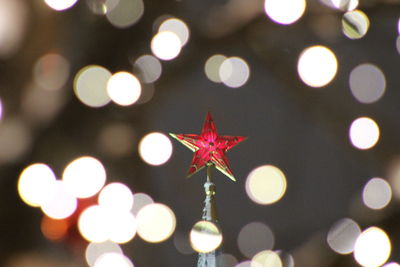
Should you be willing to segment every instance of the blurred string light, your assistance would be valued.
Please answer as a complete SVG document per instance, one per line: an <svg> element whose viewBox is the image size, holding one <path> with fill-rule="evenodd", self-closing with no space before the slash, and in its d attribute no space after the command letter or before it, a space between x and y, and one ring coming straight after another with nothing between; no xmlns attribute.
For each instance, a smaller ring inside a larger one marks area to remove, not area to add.
<svg viewBox="0 0 400 267"><path fill-rule="evenodd" d="M378 126L374 120L370 118L366 117L361 117L354 120L351 124L349 134L350 140L353 146L359 149L364 150L369 149L376 145L379 139L380 135L380 131Z"/></svg>
<svg viewBox="0 0 400 267"><path fill-rule="evenodd" d="M81 198L87 198L92 196L98 193L104 185L106 180L106 172L104 167L102 163L97 159L93 157L87 156L79 157L68 164L63 173L62 178L66 185L69 189L76 197Z"/></svg>
<svg viewBox="0 0 400 267"><path fill-rule="evenodd" d="M132 208L134 200L133 195L129 187L124 184L115 182L107 185L102 189L99 195L98 201L100 206L109 209L113 210L130 211Z"/></svg>
<svg viewBox="0 0 400 267"><path fill-rule="evenodd" d="M257 253L252 259L252 261L251 266L268 267L283 267L283 264L281 259L279 255L275 252L271 250L265 250Z"/></svg>
<svg viewBox="0 0 400 267"><path fill-rule="evenodd" d="M29 129L25 123L19 119L15 118L8 118L2 121L0 125L0 163L8 163L16 161L20 158L28 151L31 146L32 142L32 136Z"/></svg>
<svg viewBox="0 0 400 267"><path fill-rule="evenodd" d="M186 23L183 21L177 18L169 18L164 21L161 24L158 30L160 32L165 32L165 31L174 33L177 35L181 42L181 47L185 46L189 39L190 35L190 31Z"/></svg>
<svg viewBox="0 0 400 267"><path fill-rule="evenodd" d="M265 12L270 19L277 23L286 25L291 24L295 22L301 18L306 8L306 0L265 0L264 4L264 8Z"/></svg>
<svg viewBox="0 0 400 267"><path fill-rule="evenodd" d="M141 94L141 85L139 81L133 74L126 72L119 72L112 75L110 79L108 80L107 89L108 94L112 101L119 105L124 106L128 106L134 104L139 98Z"/></svg>
<svg viewBox="0 0 400 267"><path fill-rule="evenodd" d="M246 190L247 194L251 200L258 204L265 205L271 204L276 202L282 198L286 191L287 184L285 175L280 169L274 166L270 165L265 165L258 167L251 171L246 180Z"/></svg>
<svg viewBox="0 0 400 267"><path fill-rule="evenodd" d="M382 209L387 206L390 202L392 197L392 191L390 186L388 182L381 178L371 178L364 187L362 194L362 198L365 205L370 208L376 210Z"/></svg>
<svg viewBox="0 0 400 267"><path fill-rule="evenodd" d="M171 142L169 138L165 134L158 132L153 132L144 136L141 140L139 144L139 153L142 159L147 163L151 165L161 165L165 163L169 160L171 156L173 151L173 147Z"/></svg>
<svg viewBox="0 0 400 267"><path fill-rule="evenodd" d="M171 236L175 230L176 224L176 218L174 212L167 206L163 204L157 203L152 203L154 204L149 204L140 209L137 215L137 219L138 225L137 232L140 237L144 240L151 243L156 243L163 242Z"/></svg>
<svg viewBox="0 0 400 267"><path fill-rule="evenodd" d="M43 216L41 222L41 230L44 236L48 239L54 241L59 241L63 239L64 239L68 232L69 228L69 224L67 220L63 219L54 219L47 216Z"/></svg>
<svg viewBox="0 0 400 267"><path fill-rule="evenodd" d="M349 218L343 218L333 224L330 229L327 236L327 242L330 248L337 253L342 254L349 254L353 252L355 243L358 237L361 233L361 230L358 224L353 220Z"/></svg>
<svg viewBox="0 0 400 267"><path fill-rule="evenodd" d="M43 56L37 60L34 66L33 71L33 75L35 83L42 88L48 90L58 90L62 88L66 83L70 74L70 63L62 55L54 53L50 53Z"/></svg>
<svg viewBox="0 0 400 267"><path fill-rule="evenodd" d="M298 61L297 70L300 77L303 82L309 86L314 87L322 87L330 83L336 75L338 67L338 63L335 55L329 48L322 46L316 45L318 46L307 47L300 55Z"/></svg>
<svg viewBox="0 0 400 267"><path fill-rule="evenodd" d="M134 203L132 207L131 212L136 216L139 211L146 205L154 203L153 199L148 195L144 193L136 193L133 195L134 199Z"/></svg>
<svg viewBox="0 0 400 267"><path fill-rule="evenodd" d="M103 152L108 155L115 157L119 157L127 155L133 151L135 142L136 136L135 132L131 125L124 123L114 122L116 123L107 124L101 129L98 138L98 145Z"/></svg>
<svg viewBox="0 0 400 267"><path fill-rule="evenodd" d="M365 267L377 267L382 265L386 262L390 255L391 251L391 243L389 238L385 232L381 229L377 227L370 227L361 233L357 240L355 244L354 253L354 257L359 264Z"/></svg>
<svg viewBox="0 0 400 267"><path fill-rule="evenodd" d="M169 31L161 31L163 32L158 32L153 38L151 42L151 50L153 54L157 57L162 60L171 60L177 57L180 53L182 46L181 40L177 35L176 33Z"/></svg>
<svg viewBox="0 0 400 267"><path fill-rule="evenodd" d="M56 219L64 219L70 216L74 213L77 208L78 203L76 197L69 191L68 187L64 181L57 180L52 186L50 195L47 197L41 205L41 208L44 214L51 218Z"/></svg>
<svg viewBox="0 0 400 267"><path fill-rule="evenodd" d="M220 75L220 68L222 64L225 60L226 58L225 56L220 54L216 54L208 58L205 64L204 69L206 76L212 81L216 83L218 83L222 82Z"/></svg>
<svg viewBox="0 0 400 267"><path fill-rule="evenodd" d="M111 99L107 92L107 84L112 75L108 70L103 67L96 65L90 65L83 68L75 75L74 82L73 86L76 97L84 104L91 107L101 107L107 105L111 100Z"/></svg>
<svg viewBox="0 0 400 267"><path fill-rule="evenodd" d="M93 267L108 267L112 266L119 267L134 267L134 266L130 259L126 256L120 253L110 252L106 253L105 253L97 259Z"/></svg>
<svg viewBox="0 0 400 267"><path fill-rule="evenodd" d="M351 91L353 95L359 102L367 104L376 102L384 95L386 87L386 81L385 76L381 70L376 66L372 64L360 64L352 70L350 74L349 81Z"/></svg>
<svg viewBox="0 0 400 267"><path fill-rule="evenodd" d="M222 242L223 237L221 232L217 225L212 222L208 221L198 221L192 228L190 235L190 240L192 248L197 252L206 253L216 250L220 246Z"/></svg>
<svg viewBox="0 0 400 267"><path fill-rule="evenodd" d="M144 5L143 0L120 0L116 1L105 1L108 2L114 2L113 6L107 10L107 5L105 11L106 17L110 23L114 26L118 28L126 28L131 26L138 22L143 15L144 11Z"/></svg>
<svg viewBox="0 0 400 267"><path fill-rule="evenodd" d="M61 11L66 10L70 8L75 5L78 0L44 0L45 3L51 8L57 11Z"/></svg>
<svg viewBox="0 0 400 267"><path fill-rule="evenodd" d="M123 254L123 252L121 248L118 244L115 243L110 241L105 241L107 242L95 243L92 242L87 245L85 252L85 258L89 266L94 266L96 260L104 254L109 253L114 253Z"/></svg>
<svg viewBox="0 0 400 267"><path fill-rule="evenodd" d="M356 10L347 12L343 15L342 22L342 28L343 32L348 38L353 39L359 39L365 36L368 31L370 24L369 20L366 14L359 10Z"/></svg>
<svg viewBox="0 0 400 267"><path fill-rule="evenodd" d="M273 232L268 226L263 223L259 222L251 222L246 225L240 230L237 241L239 249L244 256L251 258L258 252L264 250L270 250L274 247L275 239Z"/></svg>
<svg viewBox="0 0 400 267"><path fill-rule="evenodd" d="M29 205L33 207L40 207L50 196L56 179L55 175L52 170L48 165L41 163L35 163L25 168L21 173L18 180L18 191L19 195L24 202Z"/></svg>
<svg viewBox="0 0 400 267"><path fill-rule="evenodd" d="M139 74L138 76L142 82L147 83L152 83L156 81L160 78L162 71L162 66L159 60L155 57L151 55L143 55L136 60L134 64L134 68L139 70Z"/></svg>
<svg viewBox="0 0 400 267"><path fill-rule="evenodd" d="M219 76L222 82L227 86L233 88L237 88L243 86L247 81L249 79L250 71L249 67L245 60L241 58L237 57L230 57L225 59L222 63L219 68Z"/></svg>

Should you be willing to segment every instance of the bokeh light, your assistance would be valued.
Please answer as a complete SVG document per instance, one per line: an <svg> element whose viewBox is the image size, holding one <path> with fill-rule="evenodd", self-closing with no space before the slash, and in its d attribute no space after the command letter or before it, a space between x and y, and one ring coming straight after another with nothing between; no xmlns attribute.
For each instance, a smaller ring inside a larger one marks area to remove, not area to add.
<svg viewBox="0 0 400 267"><path fill-rule="evenodd" d="M134 203L132 208L131 211L134 215L138 215L137 214L140 210L140 209L149 204L150 204L154 203L153 199L148 195L144 193L136 193L133 195L134 199Z"/></svg>
<svg viewBox="0 0 400 267"><path fill-rule="evenodd" d="M212 222L208 221L198 221L193 227L190 233L190 239L192 248L197 252L206 253L216 250L220 246L222 242L223 237L221 232L217 225Z"/></svg>
<svg viewBox="0 0 400 267"><path fill-rule="evenodd" d="M50 167L45 164L41 163L35 163L25 168L21 173L19 177L18 184L18 191L19 195L24 202L29 205L33 207L39 207L51 196L54 184L56 180L55 174L53 172Z"/></svg>
<svg viewBox="0 0 400 267"><path fill-rule="evenodd" d="M120 0L116 1L105 1L108 2L114 2L111 8L105 12L108 20L112 25L118 28L126 28L131 26L137 22L143 16L144 10L144 5L143 0Z"/></svg>
<svg viewBox="0 0 400 267"><path fill-rule="evenodd" d="M264 4L264 8L265 12L273 21L277 23L286 25L291 24L297 21L303 15L306 8L306 0L265 0Z"/></svg>
<svg viewBox="0 0 400 267"><path fill-rule="evenodd" d="M231 57L225 59L220 66L219 71L219 76L222 82L227 86L233 88L237 88L243 86L247 81L249 79L250 71L248 64L242 58L236 57Z"/></svg>
<svg viewBox="0 0 400 267"><path fill-rule="evenodd" d="M76 75L74 81L74 92L78 99L83 103L88 106L93 107L100 107L104 106L110 102L111 100L107 92L107 84L112 75L108 70L100 66L94 65L90 65L81 69Z"/></svg>
<svg viewBox="0 0 400 267"><path fill-rule="evenodd" d="M218 83L222 82L220 75L220 68L223 62L227 59L224 55L217 54L208 58L205 64L204 70L207 77L212 81L216 83Z"/></svg>
<svg viewBox="0 0 400 267"><path fill-rule="evenodd" d="M109 239L108 224L108 215L105 209L104 209L99 206L95 205L85 209L80 215L78 221L78 227L79 231L84 238L90 242L94 242L99 243L107 241Z"/></svg>
<svg viewBox="0 0 400 267"><path fill-rule="evenodd" d="M278 251L275 251L279 256L282 263L283 267L294 267L295 265L294 257L289 253L285 251L281 250L276 250Z"/></svg>
<svg viewBox="0 0 400 267"><path fill-rule="evenodd" d="M262 267L283 267L283 264L279 255L275 252L271 250L265 250L257 253L252 259L252 267L257 267L255 266Z"/></svg>
<svg viewBox="0 0 400 267"><path fill-rule="evenodd" d="M361 230L358 224L353 220L349 218L343 218L338 221L334 224L333 224L328 233L327 238L327 242L331 249L337 253L342 254L349 254L353 252L355 243L358 237L361 234Z"/></svg>
<svg viewBox="0 0 400 267"><path fill-rule="evenodd" d="M161 165L165 163L169 160L171 156L173 151L173 147L171 141L167 136L162 133L157 132L153 132L148 134L142 138L139 144L139 153L142 159L147 163L151 165Z"/></svg>
<svg viewBox="0 0 400 267"><path fill-rule="evenodd" d="M115 122L116 123L106 124L101 130L98 137L98 144L102 152L110 156L115 157L119 157L127 155L131 153L135 149L136 135L134 130L130 124L125 123Z"/></svg>
<svg viewBox="0 0 400 267"><path fill-rule="evenodd" d="M375 210L382 209L388 205L391 200L392 196L392 191L390 186L388 182L381 178L371 178L364 187L362 197L364 204L368 207Z"/></svg>
<svg viewBox="0 0 400 267"><path fill-rule="evenodd" d="M124 184L115 182L107 185L102 189L99 195L98 201L100 206L102 206L105 208L113 210L130 211L132 208L134 200L133 195L129 187Z"/></svg>
<svg viewBox="0 0 400 267"><path fill-rule="evenodd" d="M107 222L108 230L107 228L108 235L108 239L113 242L121 244L126 243L132 240L136 234L137 227L137 223L136 219L133 214L128 211L114 211L107 209Z"/></svg>
<svg viewBox="0 0 400 267"><path fill-rule="evenodd" d="M379 128L375 121L370 118L366 117L362 117L353 121L350 127L349 134L350 140L354 147L363 150L369 149L373 147L379 140L380 132Z"/></svg>
<svg viewBox="0 0 400 267"><path fill-rule="evenodd" d="M94 267L108 267L112 266L119 267L134 267L134 266L130 259L124 255L120 253L112 252L108 252L99 257L96 261L94 265Z"/></svg>
<svg viewBox="0 0 400 267"><path fill-rule="evenodd" d="M238 261L235 256L234 256L230 254L225 253L217 255L217 260L216 258L217 266L231 267L235 267L238 263Z"/></svg>
<svg viewBox="0 0 400 267"><path fill-rule="evenodd" d="M106 242L97 243L93 243L93 242L88 244L85 251L85 257L87 262L89 266L94 266L95 263L97 259L101 256L106 253L116 253L123 254L123 252L121 248L118 244L115 243L110 241L106 241Z"/></svg>
<svg viewBox="0 0 400 267"><path fill-rule="evenodd" d="M251 171L246 180L246 190L247 194L251 200L258 204L265 205L271 204L276 202L282 198L286 191L287 184L285 175L280 169L274 166L270 165L265 165L258 167Z"/></svg>
<svg viewBox="0 0 400 267"><path fill-rule="evenodd" d="M38 59L34 66L33 71L33 75L35 83L40 87L47 90L57 90L63 87L66 83L70 74L70 65L68 61L62 56L58 54L54 53L50 53L45 55Z"/></svg>
<svg viewBox="0 0 400 267"><path fill-rule="evenodd" d="M138 76L142 82L147 83L152 83L159 79L161 75L162 71L162 66L159 60L155 57L151 55L143 55L136 60L134 64L134 67L139 70L139 74Z"/></svg>
<svg viewBox="0 0 400 267"><path fill-rule="evenodd" d="M355 244L354 253L354 257L359 264L365 267L375 267L380 266L386 262L390 255L391 251L391 243L389 238L385 232L381 229L377 227L370 227L361 233L357 240Z"/></svg>
<svg viewBox="0 0 400 267"><path fill-rule="evenodd" d="M128 106L134 104L139 98L141 94L141 85L139 81L135 76L130 73L126 72L119 72L112 75L108 82L107 86L107 90L108 94L113 101L118 104L122 106Z"/></svg>
<svg viewBox="0 0 400 267"><path fill-rule="evenodd" d="M158 203L155 203L144 206L137 214L137 221L138 225L137 230L138 235L144 240L151 243L158 243L166 240L172 235L175 230L176 224L176 220L175 215L170 208L163 204Z"/></svg>
<svg viewBox="0 0 400 267"><path fill-rule="evenodd" d="M386 81L385 76L381 70L377 66L370 64L361 64L352 70L350 74L349 81L350 88L353 95L359 102L368 104L369 103L373 103L377 101L382 97L385 92L386 86Z"/></svg>
<svg viewBox="0 0 400 267"><path fill-rule="evenodd" d="M44 0L45 3L51 8L57 11L62 11L70 8L74 5L75 5L78 0Z"/></svg>
<svg viewBox="0 0 400 267"><path fill-rule="evenodd" d="M174 33L169 31L161 31L163 32L158 32L153 38L151 42L151 50L155 56L162 60L171 60L177 57L179 54L181 50L181 41L179 37Z"/></svg>
<svg viewBox="0 0 400 267"><path fill-rule="evenodd" d="M339 9L345 11L351 11L357 8L359 4L359 0L330 0L331 4L337 9Z"/></svg>
<svg viewBox="0 0 400 267"><path fill-rule="evenodd" d="M92 196L98 193L104 185L106 180L106 172L104 167L102 163L97 159L93 157L88 156L84 156L76 159L69 163L65 169L62 178L65 182L70 191L78 198L87 198Z"/></svg>
<svg viewBox="0 0 400 267"><path fill-rule="evenodd" d="M342 22L342 28L343 32L348 38L353 39L359 39L365 36L368 31L370 23L368 18L365 13L359 10L356 10L347 12L343 15Z"/></svg>
<svg viewBox="0 0 400 267"><path fill-rule="evenodd" d="M41 206L42 211L49 217L55 219L62 219L66 218L70 216L74 213L77 208L78 203L76 197L69 191L67 186L64 181L57 180L53 185L49 197L45 199Z"/></svg>
<svg viewBox="0 0 400 267"><path fill-rule="evenodd" d="M268 226L263 223L259 222L251 222L243 227L240 231L237 240L239 249L244 256L251 258L260 251L265 250L270 250L274 247L275 239L273 232Z"/></svg>
<svg viewBox="0 0 400 267"><path fill-rule="evenodd" d="M68 232L69 226L69 224L67 220L61 219L53 219L47 216L43 216L41 222L41 230L44 236L48 239L54 241L59 241L65 238Z"/></svg>
<svg viewBox="0 0 400 267"><path fill-rule="evenodd" d="M181 46L185 46L188 41L190 36L190 32L188 27L186 23L183 21L177 18L170 18L162 22L162 23L159 28L159 32L167 31L175 33L179 38L181 42Z"/></svg>
<svg viewBox="0 0 400 267"><path fill-rule="evenodd" d="M309 86L314 87L322 87L326 85L331 82L336 75L338 67L337 59L335 55L329 48L322 46L313 46L305 49L300 55L298 61L297 69L299 76L303 82Z"/></svg>
<svg viewBox="0 0 400 267"><path fill-rule="evenodd" d="M400 264L399 264L395 262L392 262L388 263L382 266L383 267L400 267Z"/></svg>

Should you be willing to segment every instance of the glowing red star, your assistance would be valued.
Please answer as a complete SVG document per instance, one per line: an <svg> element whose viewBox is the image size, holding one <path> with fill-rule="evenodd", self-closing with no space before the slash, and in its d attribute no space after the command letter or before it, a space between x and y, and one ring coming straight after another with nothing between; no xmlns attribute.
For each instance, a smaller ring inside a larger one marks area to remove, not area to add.
<svg viewBox="0 0 400 267"><path fill-rule="evenodd" d="M200 135L192 134L169 134L194 152L195 152L192 161L188 174L188 177L201 170L206 166L213 165L220 171L234 181L236 181L230 168L230 166L225 153L230 149L247 138L240 136L218 136L211 114L208 112Z"/></svg>

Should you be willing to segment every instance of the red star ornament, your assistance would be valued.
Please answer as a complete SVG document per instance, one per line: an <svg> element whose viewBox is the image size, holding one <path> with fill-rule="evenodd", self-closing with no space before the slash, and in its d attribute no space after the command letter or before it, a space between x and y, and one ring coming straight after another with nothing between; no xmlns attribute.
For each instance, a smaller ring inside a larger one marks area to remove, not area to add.
<svg viewBox="0 0 400 267"><path fill-rule="evenodd" d="M214 165L220 171L234 181L236 180L232 172L227 158L225 154L228 150L235 146L239 143L246 139L246 137L238 136L218 136L215 125L210 113L208 112L200 135L192 134L176 134L170 133L171 136L176 139L191 150L195 152L189 169L188 176L189 177L201 170L206 166Z"/></svg>

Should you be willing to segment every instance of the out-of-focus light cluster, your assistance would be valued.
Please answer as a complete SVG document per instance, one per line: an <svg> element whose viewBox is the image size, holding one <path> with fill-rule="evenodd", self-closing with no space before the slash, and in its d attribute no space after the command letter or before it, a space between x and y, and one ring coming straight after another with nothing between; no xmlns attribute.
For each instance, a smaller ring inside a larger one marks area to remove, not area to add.
<svg viewBox="0 0 400 267"><path fill-rule="evenodd" d="M309 86L314 87L322 87L330 83L336 75L338 67L338 63L335 55L329 48L322 46L317 45L317 46L308 47L301 53L298 60L297 69L299 76L304 83Z"/></svg>
<svg viewBox="0 0 400 267"><path fill-rule="evenodd" d="M353 95L359 102L367 104L376 102L384 95L386 87L386 80L385 76L381 70L376 66L372 64L361 64L356 67L351 71L349 79L349 83L351 91Z"/></svg>
<svg viewBox="0 0 400 267"><path fill-rule="evenodd" d="M273 248L275 242L275 238L273 232L268 226L263 223L259 222L252 222L245 225L240 231L237 240L239 249L243 255L244 255L248 258L252 258L257 252L264 250L269 250Z"/></svg>
<svg viewBox="0 0 400 267"><path fill-rule="evenodd" d="M142 159L147 163L151 165L161 165L167 162L170 158L172 154L173 150L172 142L170 140L165 134L158 132L153 132L144 136L141 140L139 144L139 153Z"/></svg>
<svg viewBox="0 0 400 267"><path fill-rule="evenodd" d="M365 36L368 31L370 24L369 20L366 14L363 12L359 10L356 10L347 12L343 15L342 22L342 30L343 32L348 38L353 39L359 39Z"/></svg>
<svg viewBox="0 0 400 267"><path fill-rule="evenodd" d="M264 4L264 8L265 12L270 19L277 23L286 25L291 24L295 22L301 18L305 11L306 7L306 0L265 0Z"/></svg>
<svg viewBox="0 0 400 267"><path fill-rule="evenodd" d="M377 124L373 119L366 117L362 117L353 121L350 127L349 134L350 140L353 146L359 149L364 150L369 149L376 145L378 141L380 136L380 132L379 128Z"/></svg>
<svg viewBox="0 0 400 267"><path fill-rule="evenodd" d="M377 267L383 265L388 259L390 255L391 251L391 243L389 238L385 232L381 229L377 227L370 227L361 233L357 239L355 244L354 251L354 257L359 264L365 267Z"/></svg>
<svg viewBox="0 0 400 267"><path fill-rule="evenodd" d="M57 11L61 11L66 10L70 8L75 5L78 0L44 0L45 3L51 8Z"/></svg>
<svg viewBox="0 0 400 267"><path fill-rule="evenodd" d="M392 197L392 191L389 183L385 180L381 178L371 178L364 187L362 194L362 198L365 205L370 208L376 210L385 208L390 202Z"/></svg>
<svg viewBox="0 0 400 267"><path fill-rule="evenodd" d="M251 200L258 204L265 205L271 204L277 202L282 198L286 191L287 184L285 175L280 169L274 166L270 165L265 165L258 167L251 171L246 180L246 190L247 194Z"/></svg>
<svg viewBox="0 0 400 267"><path fill-rule="evenodd" d="M193 227L190 233L190 240L192 248L197 252L206 253L216 250L220 246L222 242L223 237L221 232L217 225L212 222L208 221L198 221Z"/></svg>
<svg viewBox="0 0 400 267"><path fill-rule="evenodd" d="M242 86L248 81L250 74L250 69L246 61L239 57L226 57L223 55L217 54L210 57L206 62L204 68L205 73L208 78L212 81L217 83L221 82L227 86L233 88L237 88Z"/></svg>
<svg viewBox="0 0 400 267"><path fill-rule="evenodd" d="M335 223L330 229L327 236L327 242L331 249L337 253L342 254L349 254L353 252L355 243L358 237L361 234L361 230L358 224L353 220L349 218L343 218Z"/></svg>

